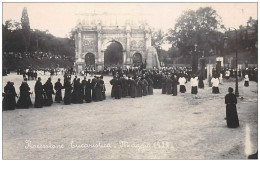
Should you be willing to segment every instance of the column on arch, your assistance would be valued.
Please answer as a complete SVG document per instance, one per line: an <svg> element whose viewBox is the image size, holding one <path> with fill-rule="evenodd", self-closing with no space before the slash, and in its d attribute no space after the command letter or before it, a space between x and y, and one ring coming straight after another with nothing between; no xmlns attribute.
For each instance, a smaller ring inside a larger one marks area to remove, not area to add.
<svg viewBox="0 0 260 176"><path fill-rule="evenodd" d="M128 64L132 63L131 62L130 56L131 58L130 53L130 49L131 35L131 28L128 24L128 26L126 26L126 34L127 32L126 39L127 43L126 48L126 63Z"/></svg>

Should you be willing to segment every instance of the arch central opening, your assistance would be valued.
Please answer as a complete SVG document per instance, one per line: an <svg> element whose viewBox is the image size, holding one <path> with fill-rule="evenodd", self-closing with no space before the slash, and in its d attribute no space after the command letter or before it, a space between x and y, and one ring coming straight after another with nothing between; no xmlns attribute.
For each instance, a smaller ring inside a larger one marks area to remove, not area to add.
<svg viewBox="0 0 260 176"><path fill-rule="evenodd" d="M123 63L123 48L122 44L116 41L112 41L110 42L109 42L106 49L104 53L104 65L107 66L121 66Z"/></svg>

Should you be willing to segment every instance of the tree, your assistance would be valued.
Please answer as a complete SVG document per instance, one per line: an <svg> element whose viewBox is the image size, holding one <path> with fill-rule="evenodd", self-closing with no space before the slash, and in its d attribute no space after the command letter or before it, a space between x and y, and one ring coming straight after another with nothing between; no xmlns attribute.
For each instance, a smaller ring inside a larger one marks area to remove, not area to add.
<svg viewBox="0 0 260 176"><path fill-rule="evenodd" d="M218 30L225 27L221 23L221 19L218 15L215 10L210 7L206 7L204 8L200 8L196 11L190 10L184 12L182 16L180 16L175 25L174 29L169 29L169 34L168 32L167 40L171 42L174 46L179 48L182 55L186 57L189 55L190 51L194 51L195 47L194 46L196 43L198 46L196 51L203 50L205 56L212 55L212 50L214 51L219 43L220 34L221 34Z"/></svg>
<svg viewBox="0 0 260 176"><path fill-rule="evenodd" d="M29 19L27 11L27 9L28 8L24 7L22 12L21 23L23 35L25 50L27 52L30 42L30 26Z"/></svg>

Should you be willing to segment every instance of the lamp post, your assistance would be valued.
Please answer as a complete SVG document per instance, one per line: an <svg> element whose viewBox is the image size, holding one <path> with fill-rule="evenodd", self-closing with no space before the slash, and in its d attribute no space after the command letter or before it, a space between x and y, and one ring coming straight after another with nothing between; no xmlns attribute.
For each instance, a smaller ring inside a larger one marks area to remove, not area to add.
<svg viewBox="0 0 260 176"><path fill-rule="evenodd" d="M225 49L227 45L227 43L226 43L228 38L226 33L225 31L224 41L223 46L224 44L223 51L223 61L224 71L226 67L225 66L225 59L226 61L225 56Z"/></svg>
<svg viewBox="0 0 260 176"><path fill-rule="evenodd" d="M237 49L237 30L236 29L232 27L235 31L236 39L236 73L235 74L236 78L235 93L236 97L239 97L238 84L238 77L237 72L238 64Z"/></svg>

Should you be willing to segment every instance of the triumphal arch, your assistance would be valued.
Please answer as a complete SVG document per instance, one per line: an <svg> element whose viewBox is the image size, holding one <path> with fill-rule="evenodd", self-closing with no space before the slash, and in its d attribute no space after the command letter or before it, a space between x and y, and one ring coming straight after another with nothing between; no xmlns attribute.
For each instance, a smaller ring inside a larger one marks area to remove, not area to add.
<svg viewBox="0 0 260 176"><path fill-rule="evenodd" d="M111 43L115 43L121 46L122 58L121 64L122 68L127 68L132 66L137 62L146 63L146 68L159 67L159 63L157 53L154 47L151 46L151 31L148 25L138 22L133 22L138 20L138 16L132 17L134 16L121 15L88 13L86 14L78 14L78 20L77 25L75 29L76 33L75 34L75 65L78 71L83 70L89 64L93 64L96 70L102 70L105 65L105 53L107 48Z"/></svg>

